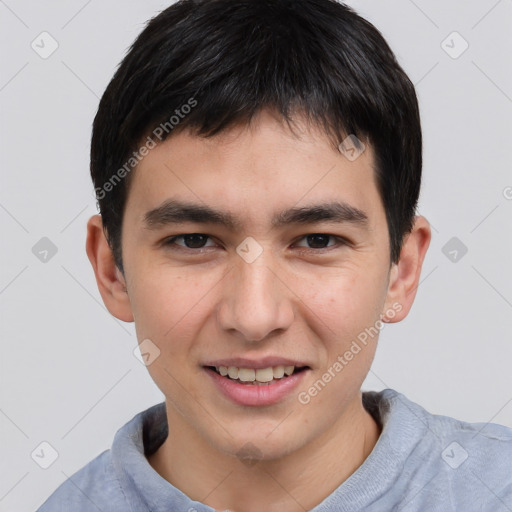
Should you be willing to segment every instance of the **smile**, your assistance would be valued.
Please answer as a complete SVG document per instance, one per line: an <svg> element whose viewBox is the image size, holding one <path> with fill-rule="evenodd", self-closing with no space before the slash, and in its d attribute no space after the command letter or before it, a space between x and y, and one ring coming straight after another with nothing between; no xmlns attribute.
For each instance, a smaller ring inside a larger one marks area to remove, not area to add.
<svg viewBox="0 0 512 512"><path fill-rule="evenodd" d="M268 406L279 403L294 392L311 369L309 366L278 365L255 368L250 368L239 366L208 365L203 367L218 392L232 403L245 406Z"/></svg>
<svg viewBox="0 0 512 512"><path fill-rule="evenodd" d="M277 381L290 376L305 369L305 367L286 366L280 365L272 367L253 369L255 368L241 368L234 366L225 367L227 366L208 367L222 376L237 382L256 385L270 385Z"/></svg>

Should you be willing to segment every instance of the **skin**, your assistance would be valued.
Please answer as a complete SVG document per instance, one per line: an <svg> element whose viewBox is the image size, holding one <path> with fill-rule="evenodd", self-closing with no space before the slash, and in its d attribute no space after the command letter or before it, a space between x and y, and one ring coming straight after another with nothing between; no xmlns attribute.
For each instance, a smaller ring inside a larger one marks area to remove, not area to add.
<svg viewBox="0 0 512 512"><path fill-rule="evenodd" d="M297 120L300 137L294 136L280 120L265 110L250 125L237 127L207 140L184 131L175 134L150 152L138 165L131 183L123 221L122 248L124 275L117 269L103 232L100 215L93 216L88 223L87 250L105 306L117 319L135 323L139 343L148 338L159 348L161 354L147 369L165 396L171 435L148 461L156 472L192 498L219 510L250 512L263 510L293 512L313 508L350 476L364 461L378 441L379 427L362 406L360 389L374 357L378 334L306 405L299 402L297 393L307 391L365 329L382 320L395 323L406 317L413 302L431 235L427 219L417 216L412 232L405 238L398 264L390 265L388 232L384 208L376 186L371 145L353 163L333 149L324 133ZM310 369L297 390L275 405L256 407L238 405L221 396L202 366L206 361L229 357L260 358L271 355L305 361ZM171 197L230 211L242 224L234 232L222 226L192 223L149 229L144 225L144 215ZM367 213L367 230L354 223L317 222L311 225L289 225L273 229L269 221L275 212L292 207L341 200ZM264 250L252 264L241 258L235 248L250 235ZM161 242L179 234L202 233L210 237L203 248L188 248L183 238L167 246ZM237 451L250 442L258 451L252 465L237 458ZM321 245L312 245L305 236L317 233L333 235ZM350 241L343 245L336 237Z"/></svg>

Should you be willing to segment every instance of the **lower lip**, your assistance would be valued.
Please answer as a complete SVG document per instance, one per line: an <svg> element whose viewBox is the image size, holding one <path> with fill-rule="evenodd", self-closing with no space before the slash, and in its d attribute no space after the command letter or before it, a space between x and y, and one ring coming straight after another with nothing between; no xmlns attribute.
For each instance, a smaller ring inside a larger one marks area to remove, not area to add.
<svg viewBox="0 0 512 512"><path fill-rule="evenodd" d="M240 405L251 406L262 406L271 405L279 402L292 392L302 381L309 369L303 370L288 377L280 379L268 385L261 385L243 384L225 377L221 376L213 370L208 368L204 368L207 373L222 393L233 402Z"/></svg>

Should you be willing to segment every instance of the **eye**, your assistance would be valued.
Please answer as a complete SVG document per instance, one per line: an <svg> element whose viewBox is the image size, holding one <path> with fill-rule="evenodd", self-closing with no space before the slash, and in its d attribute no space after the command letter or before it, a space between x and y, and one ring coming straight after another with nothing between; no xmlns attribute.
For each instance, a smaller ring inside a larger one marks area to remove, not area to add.
<svg viewBox="0 0 512 512"><path fill-rule="evenodd" d="M177 250L188 250L200 253L202 249L206 249L209 247L215 247L216 245L208 235L200 233L190 233L178 235L165 239L162 243L163 246L170 247ZM321 252L322 248L328 250L337 246L349 245L348 241L336 236L322 233L316 233L305 235L293 246L295 247L308 249L315 252ZM208 239L211 242L207 245Z"/></svg>
<svg viewBox="0 0 512 512"><path fill-rule="evenodd" d="M318 233L306 235L299 240L305 240L310 247L305 246L311 249L323 249L334 246L339 245L347 245L346 241L340 238L333 235ZM336 242L333 244L329 244L329 239L330 239ZM296 246L301 247L306 247L297 243Z"/></svg>
<svg viewBox="0 0 512 512"><path fill-rule="evenodd" d="M164 246L170 246L174 245L188 249L200 249L204 247L212 247L205 245L206 241L210 238L208 235L197 233L192 233L190 234L184 234L175 236L168 239L164 241ZM183 240L184 245L175 242L178 240Z"/></svg>

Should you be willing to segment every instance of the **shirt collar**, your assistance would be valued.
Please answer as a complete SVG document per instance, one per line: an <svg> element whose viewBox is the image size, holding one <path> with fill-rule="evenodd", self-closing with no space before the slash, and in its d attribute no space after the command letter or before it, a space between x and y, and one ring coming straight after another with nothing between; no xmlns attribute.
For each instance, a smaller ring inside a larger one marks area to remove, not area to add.
<svg viewBox="0 0 512 512"><path fill-rule="evenodd" d="M343 507L348 507L377 499L386 489L390 488L400 472L404 460L417 443L426 427L419 419L421 408L396 391L388 389L380 392L363 392L363 404L381 426L382 432L372 452L361 466L329 496L310 512L325 512ZM116 433L112 447L112 461L124 493L133 510L139 512L168 512L171 504L175 510L195 510L199 512L215 512L215 509L193 500L160 476L149 463L146 457L155 452L168 436L168 429L165 402L153 406L137 415Z"/></svg>

